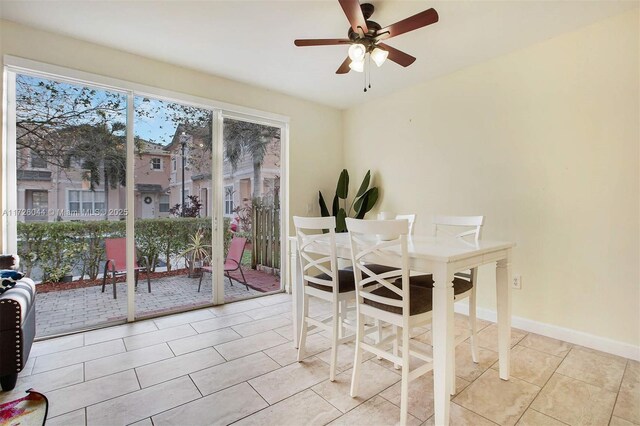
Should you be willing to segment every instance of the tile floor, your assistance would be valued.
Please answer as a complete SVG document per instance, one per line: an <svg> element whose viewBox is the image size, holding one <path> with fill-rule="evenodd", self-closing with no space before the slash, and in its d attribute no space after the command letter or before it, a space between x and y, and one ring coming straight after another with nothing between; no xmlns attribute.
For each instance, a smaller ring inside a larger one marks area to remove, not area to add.
<svg viewBox="0 0 640 426"><path fill-rule="evenodd" d="M38 342L34 345L27 367L20 376L16 390L0 394L0 402L13 399L32 387L46 394L50 400L49 425L203 425L208 424L277 425L335 424L356 425L392 425L399 421L400 375L388 362L366 357L361 386L362 394L354 399L348 397L353 347L348 345L340 347L337 380L333 383L328 381L329 340L324 333L313 333L308 340L308 359L297 364L291 341L291 300L289 295L279 294L201 310ZM640 363L517 330L513 331L512 380L501 381L497 374L496 330L494 325L481 321L480 364L472 364L469 344L462 343L456 350L457 393L452 399L451 413L453 425L640 425ZM410 385L410 425L433 425L432 375L428 374ZM322 317L328 314L327 304L313 303L312 314ZM426 328L416 331L418 341L430 342L430 330ZM461 331L464 318L458 317L457 331Z"/></svg>

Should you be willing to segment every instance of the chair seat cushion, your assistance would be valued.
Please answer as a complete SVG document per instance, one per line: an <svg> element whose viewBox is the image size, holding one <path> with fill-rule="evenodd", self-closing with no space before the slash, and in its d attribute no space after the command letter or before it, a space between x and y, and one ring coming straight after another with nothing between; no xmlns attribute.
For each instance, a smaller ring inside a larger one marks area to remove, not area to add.
<svg viewBox="0 0 640 426"><path fill-rule="evenodd" d="M433 276L430 274L424 275L414 276L410 277L410 285L415 286L431 289L433 288L434 284ZM471 281L458 277L454 277L453 283L454 291L454 295L458 295L466 292L472 289L473 285ZM399 281L397 279L396 283Z"/></svg>
<svg viewBox="0 0 640 426"><path fill-rule="evenodd" d="M344 293L348 292L355 291L355 284L353 272L352 270L343 269L338 271L339 289L339 293ZM332 291L331 287L326 286L319 284L309 282L309 287L315 288L324 291L330 292ZM323 274L316 275L316 278L327 280L331 280L331 277L328 275L323 273Z"/></svg>
<svg viewBox="0 0 640 426"><path fill-rule="evenodd" d="M410 315L416 315L431 311L432 309L432 292L430 288L414 286L410 285L410 292L409 300L410 308ZM402 314L402 308L381 303L364 298L364 303L373 307L393 313L398 314ZM381 286L370 293L380 296L399 300L402 298L391 290L386 287ZM402 288L401 284L394 283L397 287Z"/></svg>

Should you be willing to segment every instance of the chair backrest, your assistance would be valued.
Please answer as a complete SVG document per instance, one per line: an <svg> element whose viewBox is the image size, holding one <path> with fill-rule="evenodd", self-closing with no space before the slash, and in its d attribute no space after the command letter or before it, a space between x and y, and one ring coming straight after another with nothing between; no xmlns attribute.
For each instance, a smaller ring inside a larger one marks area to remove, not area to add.
<svg viewBox="0 0 640 426"><path fill-rule="evenodd" d="M233 260L238 264L240 264L244 253L244 247L245 249L247 239L243 237L237 237L233 236L227 254L225 261L229 260Z"/></svg>
<svg viewBox="0 0 640 426"><path fill-rule="evenodd" d="M409 235L413 235L413 228L416 218L416 214L399 214L395 216L396 221L397 220L405 219L408 221L409 229L408 233Z"/></svg>
<svg viewBox="0 0 640 426"><path fill-rule="evenodd" d="M126 238L109 238L105 240L105 254L106 260L111 260L114 264L116 271L122 271L126 269ZM137 256L134 252L134 267L138 268Z"/></svg>
<svg viewBox="0 0 640 426"><path fill-rule="evenodd" d="M336 219L332 216L328 217L304 217L294 216L293 219L296 230L297 245L304 285L307 286L309 282L330 288L337 294L338 277L337 273L338 269L335 236ZM329 250L329 255L320 255L314 252L319 245ZM318 278L314 273L318 271L325 274L330 278L328 279ZM307 233L312 230L315 233Z"/></svg>
<svg viewBox="0 0 640 426"><path fill-rule="evenodd" d="M435 227L435 234L438 235L445 234L457 238L473 237L474 241L477 242L480 238L481 230L484 220L484 216L435 216L433 220Z"/></svg>
<svg viewBox="0 0 640 426"><path fill-rule="evenodd" d="M407 237L409 230L408 220L363 220L347 218L346 222L349 233L356 286L356 294L359 304L364 298L382 304L402 308L403 314L409 315L409 267L407 251ZM372 263L390 266L398 269L376 274L366 266ZM396 299L371 293L382 286L401 297ZM393 284L398 277L402 277L402 289ZM377 235L394 236L396 238L388 240L380 240Z"/></svg>

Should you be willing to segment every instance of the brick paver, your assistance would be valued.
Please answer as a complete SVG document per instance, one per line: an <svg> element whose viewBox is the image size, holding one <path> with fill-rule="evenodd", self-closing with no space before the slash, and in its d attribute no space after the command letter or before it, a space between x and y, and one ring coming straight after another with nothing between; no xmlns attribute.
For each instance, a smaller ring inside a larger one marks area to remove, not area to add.
<svg viewBox="0 0 640 426"><path fill-rule="evenodd" d="M127 302L126 283L117 283L117 300L112 297L112 285L107 285L104 293L101 292L101 286L97 286L37 294L36 307L36 331L38 337L52 335L125 319ZM148 294L146 278L142 274L136 293L136 315L141 316L187 309L212 303L211 281L208 274L204 277L201 292L197 291L199 279L182 276L167 277L151 281L152 292ZM225 277L225 303L263 294L251 288L247 289L243 284L234 280L234 286L230 285L229 280Z"/></svg>

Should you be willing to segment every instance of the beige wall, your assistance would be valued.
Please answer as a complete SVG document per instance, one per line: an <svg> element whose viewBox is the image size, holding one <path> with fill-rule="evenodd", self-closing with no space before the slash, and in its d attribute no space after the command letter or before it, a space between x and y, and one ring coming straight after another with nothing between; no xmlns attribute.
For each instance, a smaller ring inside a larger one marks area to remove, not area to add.
<svg viewBox="0 0 640 426"><path fill-rule="evenodd" d="M284 115L290 117L290 214L307 214L307 203L317 209L317 189L328 190L334 188L336 178L342 168L342 116L339 110L260 88L138 56L109 48L38 30L0 19L0 55L11 55L161 88Z"/></svg>
<svg viewBox="0 0 640 426"><path fill-rule="evenodd" d="M522 275L523 289L513 291L513 315L636 345L640 345L639 208L639 19L637 10L608 20L348 110L344 115L345 163L354 177L371 168L383 192L379 209L418 214L416 233L431 232L430 217L434 214L485 214L484 238L517 241L513 271ZM480 274L480 306L494 310L494 290L481 284L494 278L494 268L484 267ZM439 58L420 58L435 62Z"/></svg>

